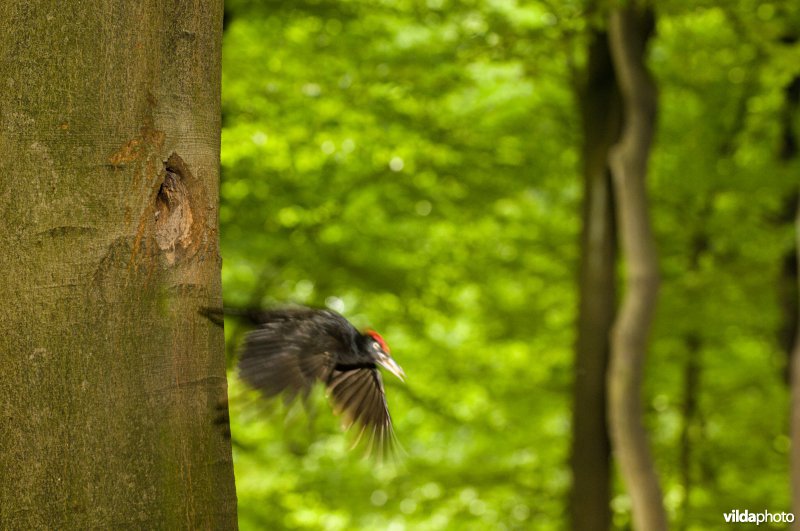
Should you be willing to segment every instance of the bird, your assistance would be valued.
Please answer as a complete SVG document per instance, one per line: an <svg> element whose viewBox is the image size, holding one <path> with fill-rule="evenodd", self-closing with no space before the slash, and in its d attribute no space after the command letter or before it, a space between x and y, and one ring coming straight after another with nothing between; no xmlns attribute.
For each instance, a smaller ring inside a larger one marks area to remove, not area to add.
<svg viewBox="0 0 800 531"><path fill-rule="evenodd" d="M370 329L360 331L343 316L333 310L302 307L267 309L244 309L204 310L205 315L216 322L225 314L242 318L255 328L247 333L239 350L238 373L240 378L267 399L283 394L286 404L291 403L300 395L306 400L314 386L319 383L323 384L335 414L341 416L344 430L356 426L358 431L354 446L366 435L368 453L375 452L379 459L391 455L397 445L379 366L405 382L405 372L392 357L387 343L379 333Z"/></svg>

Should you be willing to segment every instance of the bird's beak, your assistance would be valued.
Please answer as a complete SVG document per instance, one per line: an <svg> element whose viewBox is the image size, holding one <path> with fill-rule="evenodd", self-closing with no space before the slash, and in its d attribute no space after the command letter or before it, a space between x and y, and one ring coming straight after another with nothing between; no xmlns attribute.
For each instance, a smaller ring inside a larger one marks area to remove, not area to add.
<svg viewBox="0 0 800 531"><path fill-rule="evenodd" d="M394 361L392 357L385 353L381 353L378 358L378 363L391 373L398 377L401 381L405 381L405 374L402 368Z"/></svg>

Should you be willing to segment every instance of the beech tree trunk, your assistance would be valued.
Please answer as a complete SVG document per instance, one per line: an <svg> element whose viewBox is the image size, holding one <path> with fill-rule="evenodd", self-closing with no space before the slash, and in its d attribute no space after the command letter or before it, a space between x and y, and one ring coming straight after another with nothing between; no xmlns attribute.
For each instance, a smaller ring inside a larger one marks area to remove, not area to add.
<svg viewBox="0 0 800 531"><path fill-rule="evenodd" d="M579 282L580 298L578 315L573 410L571 465L573 482L570 497L570 514L573 529L584 531L605 531L610 525L610 448L606 418L606 376L609 353L609 338L616 307L616 241L614 224L611 177L608 162L610 146L618 140L621 124L621 101L608 45L608 34L596 31L590 42L587 75L579 94L583 131L584 190L581 244L581 261Z"/></svg>
<svg viewBox="0 0 800 531"><path fill-rule="evenodd" d="M217 219L219 159L222 1L144 0L139 2L37 0L0 3L0 298L0 529L235 529L236 509L230 443L217 419L226 394L222 331L197 314L200 306L221 304Z"/></svg>
<svg viewBox="0 0 800 531"><path fill-rule="evenodd" d="M652 13L632 5L611 12L609 34L613 60L623 99L624 126L620 142L612 148L610 157L617 208L618 229L625 262L625 293L619 313L613 327L609 376L609 415L613 453L620 465L621 475L630 496L634 528L640 531L658 531L667 529L667 521L658 479L649 449L643 418L641 391L648 333L655 310L659 283L658 265L654 239L650 225L645 182L648 158L654 132L657 103L656 89L644 65L646 43L653 28Z"/></svg>

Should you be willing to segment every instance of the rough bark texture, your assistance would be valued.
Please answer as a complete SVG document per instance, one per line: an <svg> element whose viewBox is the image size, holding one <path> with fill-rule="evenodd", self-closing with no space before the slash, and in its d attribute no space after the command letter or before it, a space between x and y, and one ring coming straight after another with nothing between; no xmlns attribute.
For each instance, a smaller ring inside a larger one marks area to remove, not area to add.
<svg viewBox="0 0 800 531"><path fill-rule="evenodd" d="M656 248L649 220L645 180L649 153L654 132L657 98L655 87L644 65L645 44L653 28L652 14L632 7L612 11L609 28L610 46L624 102L624 124L621 140L611 151L610 160L614 184L620 238L626 266L625 295L612 331L612 351L609 370L609 416L613 451L631 499L634 528L640 531L659 531L668 528L660 487L649 448L642 417L641 388L648 333L656 305L659 281Z"/></svg>
<svg viewBox="0 0 800 531"><path fill-rule="evenodd" d="M618 139L621 122L621 103L608 45L607 33L596 32L590 43L586 79L579 96L583 126L584 194L580 276L579 280L580 298L577 327L571 460L573 482L570 499L571 528L584 531L609 529L610 524L610 449L606 418L606 375L609 353L609 336L615 313L616 249L611 178L608 163L609 148Z"/></svg>
<svg viewBox="0 0 800 531"><path fill-rule="evenodd" d="M0 3L0 296L0 529L229 529L237 527L230 443L214 420L226 394L222 332L196 313L199 306L221 304L216 206L218 180L220 60L222 1L147 0L140 2L39 0Z"/></svg>

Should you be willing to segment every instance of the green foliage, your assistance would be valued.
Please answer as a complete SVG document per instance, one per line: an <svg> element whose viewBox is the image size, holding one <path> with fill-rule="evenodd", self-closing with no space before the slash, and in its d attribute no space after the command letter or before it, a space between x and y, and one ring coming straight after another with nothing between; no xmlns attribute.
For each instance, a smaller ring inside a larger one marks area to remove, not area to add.
<svg viewBox="0 0 800 531"><path fill-rule="evenodd" d="M407 386L386 377L390 405L405 456L401 464L375 467L352 452L319 393L310 412L257 403L234 381L232 391L236 467L242 529L549 529L565 527L572 367L581 182L579 122L575 87L584 61L585 31L603 17L586 13L581 2L355 1L259 2L230 0L224 47L221 220L225 297L233 305L293 302L339 309L357 324L381 330L409 377ZM664 2L650 59L661 93L660 128L651 166L650 186L664 282L648 368L648 421L671 518L713 528L731 508L788 509L785 357L775 339L782 318L775 294L781 261L792 245L791 220L781 215L786 201L796 193L797 161L778 161L785 86L798 73L797 44L781 42L799 15L782 4L754 9L749 2L706 2L700 5ZM692 485L687 499L677 447L684 427L684 368L690 355L699 357L699 408L689 427ZM627 521L625 493L620 487L613 504L619 526ZM687 338L697 336L700 348L692 352Z"/></svg>

